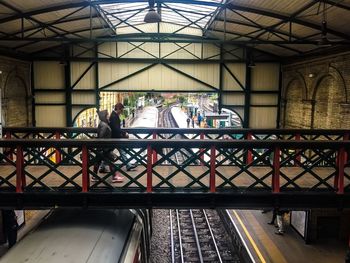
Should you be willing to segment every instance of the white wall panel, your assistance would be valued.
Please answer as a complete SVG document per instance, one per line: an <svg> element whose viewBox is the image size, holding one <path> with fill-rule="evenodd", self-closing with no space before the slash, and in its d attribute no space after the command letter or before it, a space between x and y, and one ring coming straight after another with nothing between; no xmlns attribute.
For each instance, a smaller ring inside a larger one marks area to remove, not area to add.
<svg viewBox="0 0 350 263"><path fill-rule="evenodd" d="M252 72L251 75L252 79L251 86L252 86L252 90L278 90L279 86L279 76L280 68L279 64L271 63L255 63L256 67L252 68Z"/></svg>
<svg viewBox="0 0 350 263"><path fill-rule="evenodd" d="M245 85L245 77L246 79L245 64L243 63L226 63L225 65L227 66L232 73L239 81L244 87ZM238 83L224 67L223 69L223 89L226 90L239 90L241 91L242 89Z"/></svg>
<svg viewBox="0 0 350 263"><path fill-rule="evenodd" d="M74 89L94 89L95 87L95 66L94 64L84 76L77 84ZM71 85L73 85L90 65L92 63L88 62L74 62L72 63L71 64Z"/></svg>
<svg viewBox="0 0 350 263"><path fill-rule="evenodd" d="M95 52L94 50L94 46L90 44L81 44L78 46L73 46L73 54L74 56L85 57L93 57Z"/></svg>
<svg viewBox="0 0 350 263"><path fill-rule="evenodd" d="M117 43L113 43L107 42L108 43L104 43L98 46L98 52L99 52L98 56L101 57L116 57L117 55L118 44Z"/></svg>
<svg viewBox="0 0 350 263"><path fill-rule="evenodd" d="M37 92L35 95L35 102L38 103L65 103L65 93L63 92Z"/></svg>
<svg viewBox="0 0 350 263"><path fill-rule="evenodd" d="M105 91L112 90L124 89L135 90L193 90L204 90L211 91L211 89L202 84L197 81L193 80L174 71L162 65L157 65L143 72L111 86ZM191 69L195 72L194 68Z"/></svg>
<svg viewBox="0 0 350 263"><path fill-rule="evenodd" d="M223 94L222 96L223 104L230 105L244 105L244 101L245 99L244 94Z"/></svg>
<svg viewBox="0 0 350 263"><path fill-rule="evenodd" d="M99 87L102 87L114 81L122 78L144 68L150 64L138 63L112 63L102 62L104 63L99 63Z"/></svg>
<svg viewBox="0 0 350 263"><path fill-rule="evenodd" d="M36 126L39 127L65 127L66 125L65 110L65 106L36 106L35 114L36 122Z"/></svg>
<svg viewBox="0 0 350 263"><path fill-rule="evenodd" d="M250 121L249 128L276 128L277 112L277 108L265 107L251 107L250 110Z"/></svg>
<svg viewBox="0 0 350 263"><path fill-rule="evenodd" d="M278 95L272 94L252 94L251 97L251 104L258 105L277 105L278 101Z"/></svg>
<svg viewBox="0 0 350 263"><path fill-rule="evenodd" d="M135 42L131 43L122 42L118 43L118 52L117 56L119 57L122 56L122 58L139 58L137 59L144 58L151 58L158 57L159 52L159 48L157 43L151 43Z"/></svg>
<svg viewBox="0 0 350 263"><path fill-rule="evenodd" d="M215 46L211 44L204 44L202 45L203 51L203 58L207 58L218 59L220 58L220 51L219 47Z"/></svg>
<svg viewBox="0 0 350 263"><path fill-rule="evenodd" d="M65 84L64 71L64 66L62 65L57 61L52 62L50 61L37 61L39 62L34 62L34 87L37 89L64 89Z"/></svg>
<svg viewBox="0 0 350 263"><path fill-rule="evenodd" d="M201 44L192 44L188 45L188 43L178 43L177 45L173 43L162 43L161 46L161 57L165 57L169 59L196 59L201 57L202 48Z"/></svg>
<svg viewBox="0 0 350 263"><path fill-rule="evenodd" d="M169 64L173 67L193 77L213 86L217 88L219 88L219 64L213 64L215 63L211 64ZM179 74L175 72L174 72L174 73Z"/></svg>
<svg viewBox="0 0 350 263"><path fill-rule="evenodd" d="M96 102L96 98L94 93L88 94L78 92L80 93L73 93L72 96L72 103L75 104L95 104Z"/></svg>

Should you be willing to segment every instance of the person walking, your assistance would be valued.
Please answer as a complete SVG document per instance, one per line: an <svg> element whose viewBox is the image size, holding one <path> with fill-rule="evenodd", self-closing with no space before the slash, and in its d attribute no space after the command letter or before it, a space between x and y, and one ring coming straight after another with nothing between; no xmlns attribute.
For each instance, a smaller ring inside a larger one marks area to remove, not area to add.
<svg viewBox="0 0 350 263"><path fill-rule="evenodd" d="M191 127L190 126L191 119L188 117L186 121L187 121L187 128Z"/></svg>
<svg viewBox="0 0 350 263"><path fill-rule="evenodd" d="M109 119L109 123L112 131L112 138L128 138L129 136L127 133L122 131L121 128L121 124L120 115L124 109L124 105L121 103L117 103L114 107L114 109L111 114ZM127 159L127 154L125 150L123 149L118 149L118 150L120 154L120 158L123 164L127 163L126 164L126 168L128 172L129 171L137 167L136 166L135 164L131 164ZM115 176L114 180L119 181L117 180L124 178L121 176Z"/></svg>
<svg viewBox="0 0 350 263"><path fill-rule="evenodd" d="M284 223L285 225L284 218L285 214L289 212L286 210L279 210L281 209L277 210L277 231L274 233L278 235L283 235L284 233Z"/></svg>
<svg viewBox="0 0 350 263"><path fill-rule="evenodd" d="M6 209L2 210L3 228L4 236L8 243L8 247L10 248L15 245L15 244L17 241L17 232L18 228L17 217L14 211L15 210L4 210Z"/></svg>
<svg viewBox="0 0 350 263"><path fill-rule="evenodd" d="M111 138L112 134L111 128L110 127L108 123L108 119L109 115L107 110L103 110L98 112L98 114L100 121L97 130L97 137L102 139L106 139ZM113 149L103 149L99 154L97 160L97 161L94 165L94 171L96 174L99 170L99 172L104 173L108 172L107 169L104 159L110 158ZM94 181L98 181L93 177L91 180Z"/></svg>

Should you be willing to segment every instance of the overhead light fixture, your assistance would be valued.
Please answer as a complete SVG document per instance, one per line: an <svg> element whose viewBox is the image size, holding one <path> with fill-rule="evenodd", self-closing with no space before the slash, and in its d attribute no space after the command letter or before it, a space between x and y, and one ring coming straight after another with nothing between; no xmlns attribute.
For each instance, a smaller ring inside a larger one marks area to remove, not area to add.
<svg viewBox="0 0 350 263"><path fill-rule="evenodd" d="M254 61L253 50L252 50L249 56L249 61L247 66L250 68L254 68L256 65Z"/></svg>
<svg viewBox="0 0 350 263"><path fill-rule="evenodd" d="M324 0L323 5L322 17L321 30L321 39L318 40L317 45L320 47L328 47L332 46L332 45L331 41L327 38L328 29L327 28L326 11L326 3Z"/></svg>
<svg viewBox="0 0 350 263"><path fill-rule="evenodd" d="M328 47L332 46L332 44L330 40L325 36L322 36L321 38L317 43L318 46L321 47Z"/></svg>
<svg viewBox="0 0 350 263"><path fill-rule="evenodd" d="M149 10L147 14L145 15L144 20L145 23L154 23L161 22L161 17L159 13L155 11L154 6L154 0L149 0Z"/></svg>
<svg viewBox="0 0 350 263"><path fill-rule="evenodd" d="M252 59L251 59L248 64L248 67L252 68L256 67L256 65Z"/></svg>

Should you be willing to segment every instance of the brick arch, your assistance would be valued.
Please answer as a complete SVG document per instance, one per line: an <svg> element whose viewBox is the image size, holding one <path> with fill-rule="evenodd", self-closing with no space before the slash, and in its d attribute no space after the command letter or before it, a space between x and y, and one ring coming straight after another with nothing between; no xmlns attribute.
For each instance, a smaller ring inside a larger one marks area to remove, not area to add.
<svg viewBox="0 0 350 263"><path fill-rule="evenodd" d="M3 100L4 120L4 126L9 127L13 126L20 127L25 127L29 125L29 102L28 89L24 80L19 76L17 74L16 70L12 70L7 76L4 84L3 95Z"/></svg>
<svg viewBox="0 0 350 263"><path fill-rule="evenodd" d="M341 76L338 72L334 70L330 70L327 74L322 75L317 78L314 83L313 94L312 98L314 102L314 105L312 113L312 128L316 128L333 129L342 128L341 108L340 104L346 103L347 99L345 85Z"/></svg>
<svg viewBox="0 0 350 263"><path fill-rule="evenodd" d="M299 76L292 79L287 85L283 95L284 103L283 111L284 127L287 128L304 128L305 123L304 118L305 114L303 112L303 100L307 98L306 85L304 79L300 76Z"/></svg>
<svg viewBox="0 0 350 263"><path fill-rule="evenodd" d="M287 95L290 88L291 88L291 84L293 84L293 82L298 81L300 84L299 88L300 86L302 96L302 100L307 100L308 98L307 85L303 76L300 72L295 72L292 76L292 78L287 84L282 94L282 98L285 100L287 99Z"/></svg>

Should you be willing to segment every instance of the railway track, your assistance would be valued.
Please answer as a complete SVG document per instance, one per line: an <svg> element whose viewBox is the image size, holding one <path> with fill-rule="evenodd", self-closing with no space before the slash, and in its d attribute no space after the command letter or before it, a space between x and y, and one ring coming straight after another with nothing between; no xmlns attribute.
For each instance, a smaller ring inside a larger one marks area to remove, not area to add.
<svg viewBox="0 0 350 263"><path fill-rule="evenodd" d="M218 214L215 210L185 209L177 210L169 210L170 227L171 263L192 263L203 262L236 263L240 262L239 256L235 252L221 220ZM159 127L178 127L171 113L171 108L160 109L160 115ZM178 151L172 156L172 160L180 166L187 158L187 152L183 150L183 152ZM166 149L168 152L170 149Z"/></svg>
<svg viewBox="0 0 350 263"><path fill-rule="evenodd" d="M191 263L204 262L237 263L241 261L232 248L228 237L223 227L221 220L215 210L208 210L190 209L188 210L170 210L169 214L170 220L170 227L172 263Z"/></svg>

